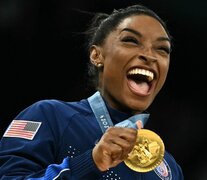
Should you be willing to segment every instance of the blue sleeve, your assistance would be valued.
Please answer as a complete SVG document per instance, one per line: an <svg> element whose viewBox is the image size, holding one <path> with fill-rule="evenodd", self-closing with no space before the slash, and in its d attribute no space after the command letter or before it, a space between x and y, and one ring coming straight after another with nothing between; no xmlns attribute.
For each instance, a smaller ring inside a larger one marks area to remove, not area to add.
<svg viewBox="0 0 207 180"><path fill-rule="evenodd" d="M31 175L33 176L29 178L29 176L26 178L29 180L46 180L65 179L76 180L80 179L90 172L92 172L96 174L95 176L98 178L101 174L96 168L94 162L93 164L91 153L93 152L90 150L85 153L73 159L71 159L68 157L65 158L61 164L53 164L49 165L45 172L43 176L40 176L36 178L37 175Z"/></svg>
<svg viewBox="0 0 207 180"><path fill-rule="evenodd" d="M92 151L90 150L74 158L66 157L60 161L56 159L60 145L60 138L62 138L62 132L65 132L60 128L65 128L64 124L58 125L55 120L56 116L54 108L51 108L52 104L44 101L40 101L35 103L21 112L14 120L20 121L24 121L41 122L41 124L35 135L32 139L17 137L8 137L4 135L3 136L0 142L0 179L3 180L13 179L17 180L30 179L63 179L67 177L67 179L77 179L93 172L99 173L93 161L92 156Z"/></svg>

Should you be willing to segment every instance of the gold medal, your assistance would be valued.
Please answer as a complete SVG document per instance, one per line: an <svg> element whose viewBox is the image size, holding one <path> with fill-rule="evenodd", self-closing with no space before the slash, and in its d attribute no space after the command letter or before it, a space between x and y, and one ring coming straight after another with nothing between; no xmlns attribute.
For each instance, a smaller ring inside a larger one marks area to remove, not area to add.
<svg viewBox="0 0 207 180"><path fill-rule="evenodd" d="M129 154L128 158L125 160L124 161L127 166L131 169L138 172L146 172L150 171L154 169L162 162L164 155L165 149L164 144L162 140L157 134L150 130L144 129L139 129L138 132L136 143L133 149Z"/></svg>

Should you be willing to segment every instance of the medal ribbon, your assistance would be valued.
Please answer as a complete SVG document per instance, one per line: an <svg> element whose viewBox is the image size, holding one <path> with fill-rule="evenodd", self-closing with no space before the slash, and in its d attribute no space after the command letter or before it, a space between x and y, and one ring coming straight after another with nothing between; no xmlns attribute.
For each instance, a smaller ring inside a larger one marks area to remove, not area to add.
<svg viewBox="0 0 207 180"><path fill-rule="evenodd" d="M103 133L111 126L113 126L113 123L111 119L108 111L104 102L104 101L101 96L99 91L97 91L97 92L88 98L88 101L96 118ZM146 123L149 117L149 114L145 113L141 113L143 114L139 114L132 116L129 118L115 125L115 126L120 127L134 128L137 129L137 125L136 124L137 120L141 120L143 125Z"/></svg>

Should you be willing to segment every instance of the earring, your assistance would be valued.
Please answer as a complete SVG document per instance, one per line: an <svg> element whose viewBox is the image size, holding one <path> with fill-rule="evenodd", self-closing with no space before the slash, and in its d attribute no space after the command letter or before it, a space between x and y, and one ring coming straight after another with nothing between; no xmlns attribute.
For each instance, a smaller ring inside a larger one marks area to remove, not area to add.
<svg viewBox="0 0 207 180"><path fill-rule="evenodd" d="M104 66L102 63L97 63L97 67L100 68Z"/></svg>

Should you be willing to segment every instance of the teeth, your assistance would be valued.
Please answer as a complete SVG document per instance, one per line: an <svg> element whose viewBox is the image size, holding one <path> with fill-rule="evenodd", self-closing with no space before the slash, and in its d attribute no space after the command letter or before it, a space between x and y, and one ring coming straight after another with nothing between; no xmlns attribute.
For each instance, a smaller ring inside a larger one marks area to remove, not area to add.
<svg viewBox="0 0 207 180"><path fill-rule="evenodd" d="M135 68L137 69L134 69L130 70L128 74L130 75L139 74L147 76L148 80L151 81L153 80L154 76L154 74L150 71L143 69Z"/></svg>

